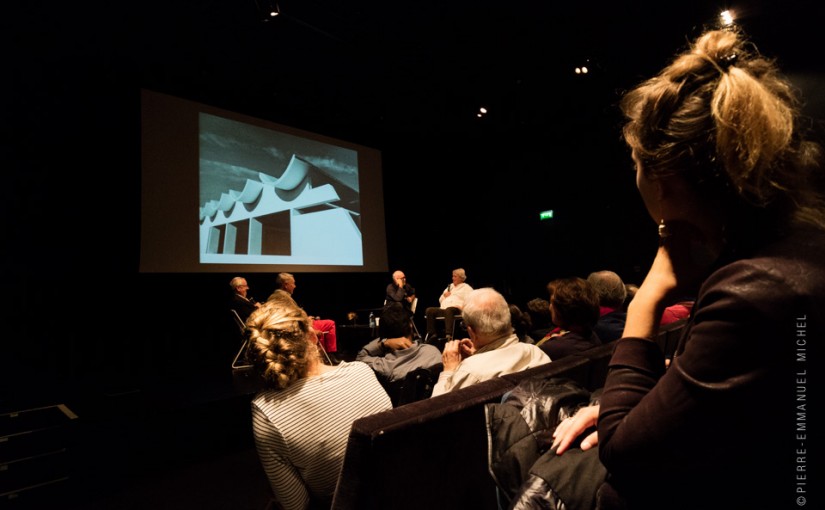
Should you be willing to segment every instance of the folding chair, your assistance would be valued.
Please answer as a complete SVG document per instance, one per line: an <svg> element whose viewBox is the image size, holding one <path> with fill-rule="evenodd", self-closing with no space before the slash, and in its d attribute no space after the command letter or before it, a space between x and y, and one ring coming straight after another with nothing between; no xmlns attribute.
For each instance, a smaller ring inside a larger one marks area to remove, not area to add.
<svg viewBox="0 0 825 510"><path fill-rule="evenodd" d="M323 345L323 340L322 342L323 337L328 332L324 331L317 331L318 340L317 345L325 360L328 365L334 365Z"/></svg>
<svg viewBox="0 0 825 510"><path fill-rule="evenodd" d="M411 304L411 322L413 331L416 339L422 338L416 326L415 321L415 312L417 308L418 298L415 296Z"/></svg>
<svg viewBox="0 0 825 510"><path fill-rule="evenodd" d="M230 307L230 311L234 321L238 327L242 335L245 333L246 329L245 323L244 322L240 317L236 310L231 308Z"/></svg>

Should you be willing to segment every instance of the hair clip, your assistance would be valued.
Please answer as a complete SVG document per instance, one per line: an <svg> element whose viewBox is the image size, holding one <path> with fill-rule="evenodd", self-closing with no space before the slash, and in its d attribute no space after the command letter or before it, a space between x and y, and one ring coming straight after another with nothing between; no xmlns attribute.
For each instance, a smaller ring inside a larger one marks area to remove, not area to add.
<svg viewBox="0 0 825 510"><path fill-rule="evenodd" d="M731 53L731 54L724 56L719 59L719 63L721 67L726 72L731 66L735 65L738 58L738 53Z"/></svg>

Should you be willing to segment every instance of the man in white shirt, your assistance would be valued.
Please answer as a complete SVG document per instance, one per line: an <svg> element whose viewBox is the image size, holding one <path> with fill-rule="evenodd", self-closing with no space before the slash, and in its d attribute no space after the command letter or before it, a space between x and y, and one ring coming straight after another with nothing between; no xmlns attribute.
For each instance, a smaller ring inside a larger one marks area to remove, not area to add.
<svg viewBox="0 0 825 510"><path fill-rule="evenodd" d="M431 395L435 396L507 374L517 372L550 362L550 358L538 347L520 341L513 331L509 306L503 296L492 288L483 288L472 291L465 301L463 317L470 338L447 341L442 353L443 369Z"/></svg>
<svg viewBox="0 0 825 510"><path fill-rule="evenodd" d="M437 336L436 319L439 317L444 317L445 335L448 341L452 339L455 316L461 314L463 309L465 300L473 289L471 286L465 283L466 277L466 271L462 268L457 268L452 271L452 280L451 284L447 286L439 298L440 307L428 307L425 311L425 316L427 323L427 334L426 341L431 344Z"/></svg>

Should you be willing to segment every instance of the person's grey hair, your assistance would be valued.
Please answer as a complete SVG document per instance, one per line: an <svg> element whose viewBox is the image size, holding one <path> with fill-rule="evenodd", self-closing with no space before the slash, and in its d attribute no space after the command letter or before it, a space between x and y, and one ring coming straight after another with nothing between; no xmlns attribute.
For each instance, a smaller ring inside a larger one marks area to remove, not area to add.
<svg viewBox="0 0 825 510"><path fill-rule="evenodd" d="M466 273L464 269L462 268L456 268L458 269L454 269L452 273L458 276L463 283L466 279Z"/></svg>
<svg viewBox="0 0 825 510"><path fill-rule="evenodd" d="M617 273L607 270L602 270L590 274L587 279L596 292L599 297L600 306L615 308L620 308L623 304L627 296L627 290L625 285L621 278Z"/></svg>
<svg viewBox="0 0 825 510"><path fill-rule="evenodd" d="M485 336L503 336L513 332L509 305L503 296L493 288L486 287L472 291L468 296L462 311L463 320L467 326L472 328L477 334Z"/></svg>
<svg viewBox="0 0 825 510"><path fill-rule="evenodd" d="M238 276L232 278L229 284L232 289L236 289L243 284L242 283L242 282L246 282L246 279L242 277Z"/></svg>
<svg viewBox="0 0 825 510"><path fill-rule="evenodd" d="M277 274L275 281L275 286L279 289L283 288L283 285L290 281L294 281L294 276L289 273L283 272Z"/></svg>

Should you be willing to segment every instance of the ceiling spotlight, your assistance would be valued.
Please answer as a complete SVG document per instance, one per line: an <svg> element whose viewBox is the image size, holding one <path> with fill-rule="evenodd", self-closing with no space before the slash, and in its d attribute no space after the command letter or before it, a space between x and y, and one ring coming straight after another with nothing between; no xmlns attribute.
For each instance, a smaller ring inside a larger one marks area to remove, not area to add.
<svg viewBox="0 0 825 510"><path fill-rule="evenodd" d="M720 13L720 15L722 26L728 26L733 25L735 21L733 12L729 10L725 10Z"/></svg>
<svg viewBox="0 0 825 510"><path fill-rule="evenodd" d="M256 0L260 16L262 21L266 22L280 15L280 9L279 4L277 0Z"/></svg>

